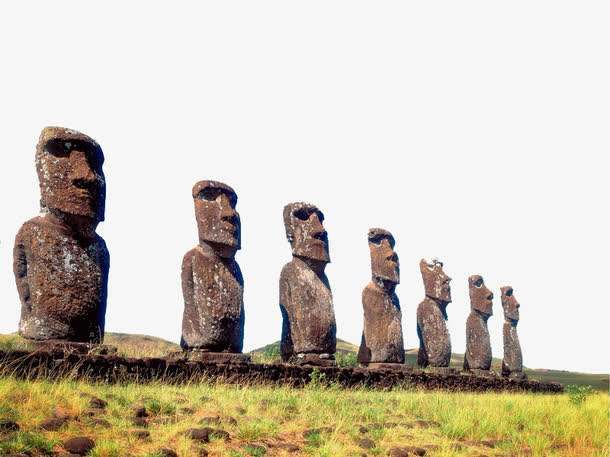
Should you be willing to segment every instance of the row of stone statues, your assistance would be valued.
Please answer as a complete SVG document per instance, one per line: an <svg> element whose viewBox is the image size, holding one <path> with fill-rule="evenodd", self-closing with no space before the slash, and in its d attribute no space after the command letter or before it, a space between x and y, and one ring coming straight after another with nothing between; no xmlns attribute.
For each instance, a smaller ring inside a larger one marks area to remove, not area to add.
<svg viewBox="0 0 610 457"><path fill-rule="evenodd" d="M106 305L109 256L104 240L94 232L99 222L104 220L105 180L102 168L104 157L99 144L82 133L59 127L47 127L42 132L36 150L36 166L41 190L41 214L23 224L16 237L14 252L14 272L21 303L20 334L28 339L99 343L103 340ZM184 255L181 276L184 304L181 344L187 357L210 361L246 362L249 358L242 354L244 330L243 277L234 255L241 248L240 218L236 209L237 195L229 185L214 181L199 181L192 189L199 243ZM287 238L291 245L293 259L282 268L279 284L279 304L282 315L281 357L284 362L324 366L333 365L336 348L336 326L330 285L324 271L330 261L327 234L323 225L324 215L316 206L298 201L285 206L283 215ZM363 290L364 326L358 359L362 365L381 368L399 368L405 361L400 304L394 289L399 282L399 261L394 249L395 241L390 231L374 228L368 234L373 279ZM450 278L444 273L442 262L419 262L427 296L417 308L417 330L420 343L418 365L442 369L449 366L451 355L446 308L451 301ZM487 321L492 314L492 293L485 287L482 276L470 276L469 281L472 312L467 321L467 344L464 369L488 371L491 366L491 350ZM520 377L522 370L521 351L516 331L519 306L510 287L503 287L502 296L505 317L503 374Z"/></svg>

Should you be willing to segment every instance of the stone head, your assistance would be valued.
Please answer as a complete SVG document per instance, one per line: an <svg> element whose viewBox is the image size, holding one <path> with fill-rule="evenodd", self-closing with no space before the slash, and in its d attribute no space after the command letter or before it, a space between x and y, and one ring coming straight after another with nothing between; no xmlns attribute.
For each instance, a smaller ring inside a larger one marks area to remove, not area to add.
<svg viewBox="0 0 610 457"><path fill-rule="evenodd" d="M328 237L323 225L324 215L315 205L301 202L289 203L284 208L283 215L286 234L287 238L291 245L293 255L321 262L330 263Z"/></svg>
<svg viewBox="0 0 610 457"><path fill-rule="evenodd" d="M399 262L398 257L394 250L395 242L394 238L390 232L379 228L371 228L368 232L368 241L371 257L371 267L373 277L385 281L395 284L400 283Z"/></svg>
<svg viewBox="0 0 610 457"><path fill-rule="evenodd" d="M196 183L193 187L192 192L200 242L210 243L214 246L219 246L223 248L219 250L220 255L226 257L232 257L241 246L241 231L240 216L236 210L237 196L235 192L230 186L216 181L204 180Z"/></svg>
<svg viewBox="0 0 610 457"><path fill-rule="evenodd" d="M505 319L515 322L519 322L519 311L520 305L516 298L515 299L513 288L510 286L501 287L501 301L504 312Z"/></svg>
<svg viewBox="0 0 610 457"><path fill-rule="evenodd" d="M492 305L493 293L486 287L482 276L478 275L473 275L469 277L469 291L471 303L471 309L478 311L483 314L489 316L493 315Z"/></svg>
<svg viewBox="0 0 610 457"><path fill-rule="evenodd" d="M425 290L425 294L432 299L446 303L451 303L451 292L450 283L451 279L443 270L443 263L436 259L433 259L431 263L428 262L424 259L420 259L420 270L423 279Z"/></svg>
<svg viewBox="0 0 610 457"><path fill-rule="evenodd" d="M47 127L42 130L36 150L36 167L39 180L41 195L41 209L58 210L67 214L85 217L95 222L103 221L105 214L105 201L106 187L104 174L102 168L104 160L102 149L96 141L86 135L76 131L60 127Z"/></svg>

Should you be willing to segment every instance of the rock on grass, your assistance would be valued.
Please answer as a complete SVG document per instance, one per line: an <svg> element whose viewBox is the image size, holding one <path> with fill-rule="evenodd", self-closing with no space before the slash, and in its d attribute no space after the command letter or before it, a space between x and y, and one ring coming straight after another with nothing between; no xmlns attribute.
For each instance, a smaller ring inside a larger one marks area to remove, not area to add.
<svg viewBox="0 0 610 457"><path fill-rule="evenodd" d="M399 447L391 448L389 452L389 457L394 457L426 456L426 449L414 446L405 446Z"/></svg>
<svg viewBox="0 0 610 457"><path fill-rule="evenodd" d="M0 432L12 432L19 431L20 427L17 423L11 420L4 419L0 419Z"/></svg>
<svg viewBox="0 0 610 457"><path fill-rule="evenodd" d="M229 433L223 430L210 428L211 427L206 427L202 428L196 429L191 429L187 431L186 435L193 440L202 442L207 443L213 438L222 439L226 441L230 439Z"/></svg>
<svg viewBox="0 0 610 457"><path fill-rule="evenodd" d="M73 454L81 455L87 455L95 446L95 442L91 438L87 437L80 436L78 437L74 437L64 441L63 445L64 449Z"/></svg>

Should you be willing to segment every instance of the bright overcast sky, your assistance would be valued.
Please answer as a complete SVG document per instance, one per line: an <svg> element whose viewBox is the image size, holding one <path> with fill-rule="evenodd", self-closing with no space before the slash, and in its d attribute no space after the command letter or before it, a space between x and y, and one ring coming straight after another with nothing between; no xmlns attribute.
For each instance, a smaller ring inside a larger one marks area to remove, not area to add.
<svg viewBox="0 0 610 457"><path fill-rule="evenodd" d="M402 276L397 292L401 303L406 347L417 346L415 313L424 292L418 264L421 257L442 259L454 285L448 320L454 352L463 352L469 306L467 276L480 273L494 293L494 315L489 322L494 356L502 357L502 314L499 287L510 284L522 305L519 331L526 366L608 372L608 175L610 87L608 5L604 2L453 2L286 2L271 2L60 2L7 2L0 7L0 117L3 163L0 173L3 208L0 223L0 332L16 332L20 309L12 271L12 244L20 224L37 214L39 194L34 165L35 144L43 126L58 125L77 129L97 139L106 154L107 218L98 228L111 254L107 330L144 333L179 341L183 303L179 284L182 255L197 243L191 187L199 179L218 179L236 188L242 223L242 248L237 257L245 278L246 351L279 339L278 276L291 254L281 221L285 203L302 200L317 204L325 214L332 262L326 269L333 292L339 337L359 344L362 327L361 292L370 275L367 228L384 227L395 235Z"/></svg>

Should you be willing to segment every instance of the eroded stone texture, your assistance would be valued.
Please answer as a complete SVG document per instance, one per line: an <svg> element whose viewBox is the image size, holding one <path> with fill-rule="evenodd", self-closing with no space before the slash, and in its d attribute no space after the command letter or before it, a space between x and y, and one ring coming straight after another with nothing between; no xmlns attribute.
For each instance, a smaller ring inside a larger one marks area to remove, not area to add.
<svg viewBox="0 0 610 457"><path fill-rule="evenodd" d="M41 192L41 214L23 224L16 237L14 248L14 273L21 304L20 334L26 338L36 340L59 340L97 343L102 341L104 333L109 263L109 254L104 241L95 231L99 222L104 220L105 198L105 179L102 167L104 159L102 150L96 141L81 133L61 127L46 127L41 133L36 151L36 166Z"/></svg>
<svg viewBox="0 0 610 457"><path fill-rule="evenodd" d="M368 231L368 241L371 257L372 279L362 292L362 301L364 312L364 327L358 355L358 362L364 365L375 364L403 364L405 360L401 319L402 319L400 304L395 291L396 286L399 282L399 265L398 256L394 251L395 241L391 233L383 229L373 228Z"/></svg>
<svg viewBox="0 0 610 457"><path fill-rule="evenodd" d="M236 210L237 196L233 189L227 185L216 181L200 181L194 185L192 192L199 237L199 244L185 254L182 265L182 286L185 305L183 316L181 346L186 350L199 352L198 359L202 352L224 353L241 353L243 346L244 312L243 299L243 277L234 256L240 248L240 217Z"/></svg>
<svg viewBox="0 0 610 457"><path fill-rule="evenodd" d="M418 364L423 367L440 367L444 368L449 366L451 357L451 345L450 336L446 325L447 315L446 309L451 300L450 278L443 270L443 263L434 258L430 264L425 259L420 259L420 267L425 289L425 299L418 305L417 314L417 332L420 344L418 355Z"/></svg>
<svg viewBox="0 0 610 457"><path fill-rule="evenodd" d="M464 361L464 369L469 370L491 370L492 354L490 338L487 324L488 318L493 315L492 306L493 293L485 286L483 278L478 275L469 276L469 290L471 305L471 312L467 320L466 329L466 349Z"/></svg>
<svg viewBox="0 0 610 457"><path fill-rule="evenodd" d="M293 259L283 267L280 277L280 308L283 319L281 346L282 360L300 363L327 365L333 360L336 349L336 326L330 286L324 271L326 264L330 262L327 233L322 225L324 218L323 214L315 205L298 202L286 205L283 213L287 239L291 243Z"/></svg>
<svg viewBox="0 0 610 457"><path fill-rule="evenodd" d="M501 288L501 300L504 313L503 336L504 355L502 365L502 374L506 376L519 377L523 377L523 370L522 353L517 332L517 326L519 319L519 309L520 305L515 296L512 286L506 286Z"/></svg>

